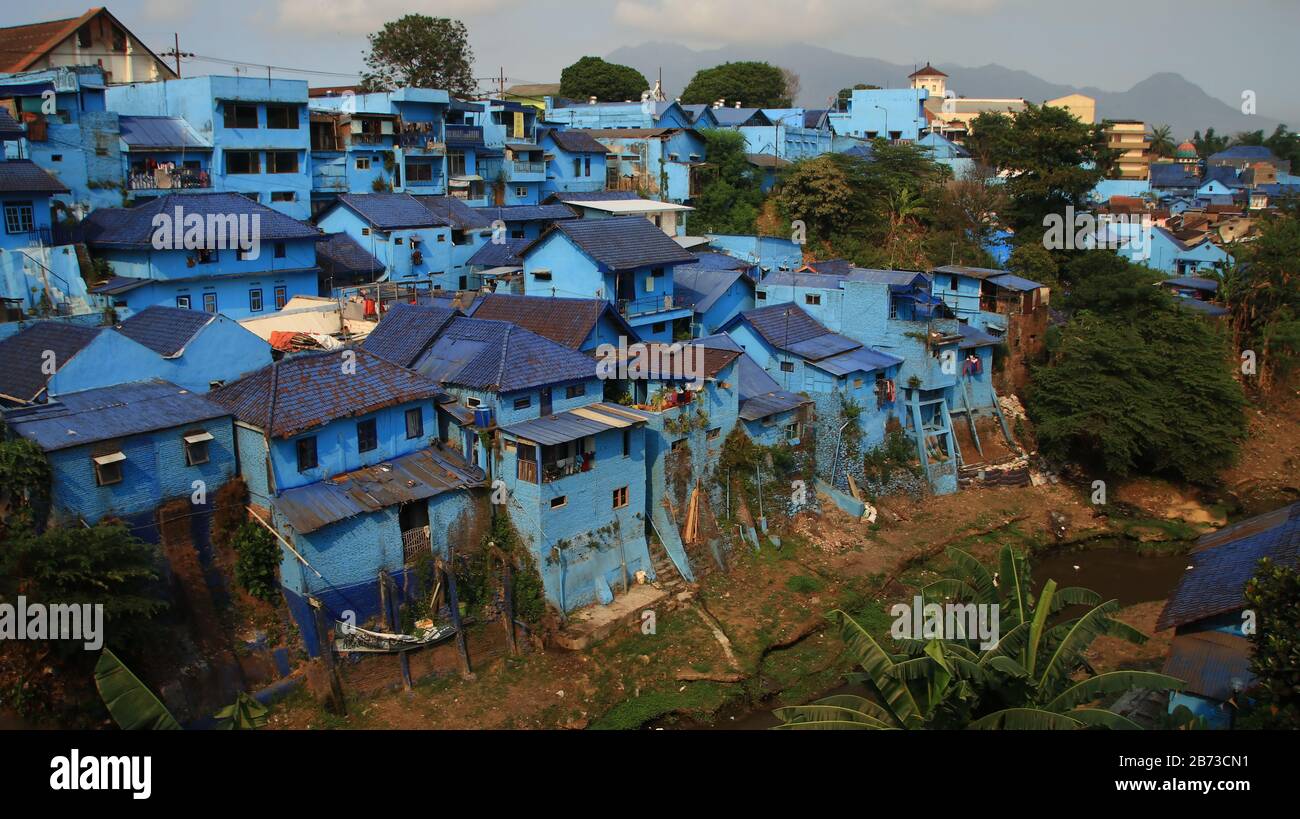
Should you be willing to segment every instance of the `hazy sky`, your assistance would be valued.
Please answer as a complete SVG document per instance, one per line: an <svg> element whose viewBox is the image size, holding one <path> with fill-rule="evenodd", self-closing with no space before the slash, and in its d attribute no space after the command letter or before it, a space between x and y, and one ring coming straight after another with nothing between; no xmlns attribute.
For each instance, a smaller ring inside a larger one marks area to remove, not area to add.
<svg viewBox="0 0 1300 819"><path fill-rule="evenodd" d="M1028 71L1052 82L1122 91L1158 70L1178 72L1213 95L1237 105L1244 88L1256 91L1259 115L1300 120L1300 96L1292 86L1300 71L1300 0L784 0L337 0L114 0L109 9L157 51L171 47L173 31L180 33L182 49L202 56L331 72L355 72L360 68L366 33L407 12L456 17L468 26L481 77L494 76L502 66L510 81L557 81L560 69L584 54L604 55L619 46L672 39L697 48L739 42L804 41L858 56L870 56L902 64L929 61L975 66L991 63ZM0 26L79 15L88 3L47 0L38 4L6 3L0 11ZM186 73L230 73L230 65L196 60L185 66ZM314 84L347 84L347 77L274 72L278 76L307 78Z"/></svg>

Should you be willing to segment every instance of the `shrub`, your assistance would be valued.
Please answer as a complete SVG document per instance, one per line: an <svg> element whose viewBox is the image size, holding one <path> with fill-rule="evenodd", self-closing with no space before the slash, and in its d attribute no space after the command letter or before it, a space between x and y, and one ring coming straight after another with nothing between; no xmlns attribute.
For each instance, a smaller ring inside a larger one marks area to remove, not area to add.
<svg viewBox="0 0 1300 819"><path fill-rule="evenodd" d="M266 529L254 522L246 522L235 533L233 545L237 555L235 570L236 580L250 595L267 602L275 602L278 591L277 571L281 560L280 546Z"/></svg>

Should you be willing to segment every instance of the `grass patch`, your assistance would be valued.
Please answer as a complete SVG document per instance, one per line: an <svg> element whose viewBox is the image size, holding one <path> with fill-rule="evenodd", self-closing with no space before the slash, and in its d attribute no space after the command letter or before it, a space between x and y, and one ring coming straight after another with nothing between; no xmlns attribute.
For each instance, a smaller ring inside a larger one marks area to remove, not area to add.
<svg viewBox="0 0 1300 819"><path fill-rule="evenodd" d="M808 594L818 592L824 587L824 583L820 579L804 575L795 575L790 577L786 580L785 587L790 591L802 594Z"/></svg>
<svg viewBox="0 0 1300 819"><path fill-rule="evenodd" d="M683 713L700 718L706 718L735 696L735 691L717 683L700 682L687 685L684 691L675 690L643 692L640 696L622 701L589 725L592 730L631 730L640 728L650 721L674 713Z"/></svg>

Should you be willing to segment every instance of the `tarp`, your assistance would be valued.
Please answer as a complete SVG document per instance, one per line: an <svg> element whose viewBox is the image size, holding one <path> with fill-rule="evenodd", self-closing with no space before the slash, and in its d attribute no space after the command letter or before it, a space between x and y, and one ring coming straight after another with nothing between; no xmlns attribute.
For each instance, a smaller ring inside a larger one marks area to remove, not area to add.
<svg viewBox="0 0 1300 819"><path fill-rule="evenodd" d="M424 631L419 635L396 634L372 631L341 622L336 621L336 630L335 651L340 652L377 653L390 653L406 651L437 643L455 634L456 630L452 625L437 626Z"/></svg>

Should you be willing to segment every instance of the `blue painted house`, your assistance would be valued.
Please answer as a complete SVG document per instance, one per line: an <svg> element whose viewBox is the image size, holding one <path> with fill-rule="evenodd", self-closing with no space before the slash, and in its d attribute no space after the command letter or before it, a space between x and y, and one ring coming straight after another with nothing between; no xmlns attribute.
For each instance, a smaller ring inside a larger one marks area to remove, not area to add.
<svg viewBox="0 0 1300 819"><path fill-rule="evenodd" d="M297 220L310 217L312 184L310 130L306 81L230 76L201 76L158 82L112 85L104 91L108 111L138 117L161 117L182 119L205 146L211 146L209 179L214 190L241 194Z"/></svg>
<svg viewBox="0 0 1300 819"><path fill-rule="evenodd" d="M329 617L363 623L380 614L379 572L386 571L396 580L401 600L424 595L429 590L416 587L411 567L429 553L446 556L450 548L469 545L481 520L481 503L468 491L483 484L483 475L441 443L440 432L448 423L438 410L439 389L432 381L361 348L290 356L213 392L210 397L234 415L240 469L257 515L277 531L282 544L281 585L309 652L315 655L319 640L308 598L319 600Z"/></svg>
<svg viewBox="0 0 1300 819"><path fill-rule="evenodd" d="M643 340L668 341L689 331L690 308L679 304L674 292L673 273L675 266L692 262L696 259L646 219L634 216L556 222L522 252L525 294L606 299L614 304Z"/></svg>
<svg viewBox="0 0 1300 819"><path fill-rule="evenodd" d="M64 185L35 163L27 159L0 159L0 207L3 213L4 229L0 236L0 251L16 251L39 245L53 245L53 220L51 202L52 196L69 191Z"/></svg>
<svg viewBox="0 0 1300 819"><path fill-rule="evenodd" d="M1164 227L1150 224L1146 230L1144 247L1133 241L1123 243L1115 252L1131 261L1162 272L1171 276L1191 276L1222 268L1229 262L1229 253L1206 236L1185 241Z"/></svg>
<svg viewBox="0 0 1300 819"><path fill-rule="evenodd" d="M193 392L204 393L272 363L272 350L268 343L227 316L167 306L154 305L141 310L115 327L116 332L149 349L162 358L157 376ZM69 374L65 369L53 377L50 392L56 394L68 391L62 384Z"/></svg>
<svg viewBox="0 0 1300 819"><path fill-rule="evenodd" d="M892 141L917 141L928 126L924 106L930 92L923 88L901 89L854 89L850 97L842 101L840 109L828 113L828 121L836 134L870 139L883 138Z"/></svg>
<svg viewBox="0 0 1300 819"><path fill-rule="evenodd" d="M754 307L755 282L748 272L749 266L745 263L722 254L699 254L710 259L678 266L674 271L675 300L693 309L692 337L712 336L737 315ZM729 263L717 264L719 257Z"/></svg>
<svg viewBox="0 0 1300 819"><path fill-rule="evenodd" d="M629 344L640 340L636 332L610 302L602 299L586 299L499 293L485 294L467 311L470 317L508 322L570 349L590 354L601 344L619 345L621 338Z"/></svg>
<svg viewBox="0 0 1300 819"><path fill-rule="evenodd" d="M587 135L606 147L606 189L641 192L645 196L667 202L684 203L693 198L702 184L706 147L703 137L694 128L660 127L645 128L606 128L585 130Z"/></svg>
<svg viewBox="0 0 1300 819"><path fill-rule="evenodd" d="M22 330L0 341L0 406L21 406L43 403L61 392L77 392L129 382L150 380L161 376L163 364L158 354L131 338L101 326L93 326L67 321L41 321L29 324Z"/></svg>
<svg viewBox="0 0 1300 819"><path fill-rule="evenodd" d="M108 261L113 277L92 291L112 298L115 306L135 312L156 304L243 318L280 310L294 296L319 294L319 271L316 262L316 244L322 235L316 228L234 193L171 194L125 209L101 209L93 212L80 226L81 237L98 257Z"/></svg>
<svg viewBox="0 0 1300 819"><path fill-rule="evenodd" d="M543 198L557 192L591 192L604 190L607 180L607 156L610 150L593 138L589 132L580 130L575 131L559 128L539 128L538 133L538 143L542 148L546 165L546 180L542 188Z"/></svg>
<svg viewBox="0 0 1300 819"><path fill-rule="evenodd" d="M482 117L484 140L487 151L480 159L478 174L483 177L487 189L489 203L496 206L535 205L541 201L543 188L547 178L547 165L544 148L537 142L537 107L509 101L489 100L483 103L485 110Z"/></svg>
<svg viewBox="0 0 1300 819"><path fill-rule="evenodd" d="M776 446L802 441L806 435L812 434L815 401L811 398L785 389L747 353L737 360L735 371L739 393L738 416L749 438L760 446Z"/></svg>
<svg viewBox="0 0 1300 819"><path fill-rule="evenodd" d="M1253 636L1247 632L1245 586L1258 570L1258 560L1267 557L1278 567L1300 567L1300 504L1292 504L1201 536L1190 557L1190 566L1167 601L1156 625L1157 630L1174 629L1174 636L1163 672L1187 682L1184 689L1171 695L1168 711L1184 706L1216 728L1231 728L1238 708L1248 700L1254 681L1250 668Z"/></svg>
<svg viewBox="0 0 1300 819"><path fill-rule="evenodd" d="M237 473L234 433L229 411L210 399L161 380L148 380L66 394L46 404L5 411L5 421L14 434L34 442L45 452L51 468L51 497L54 515L69 525L94 524L109 517L124 520L136 535L152 543L160 543L159 507L169 501L187 498L198 510L196 526L207 527L214 493Z"/></svg>

